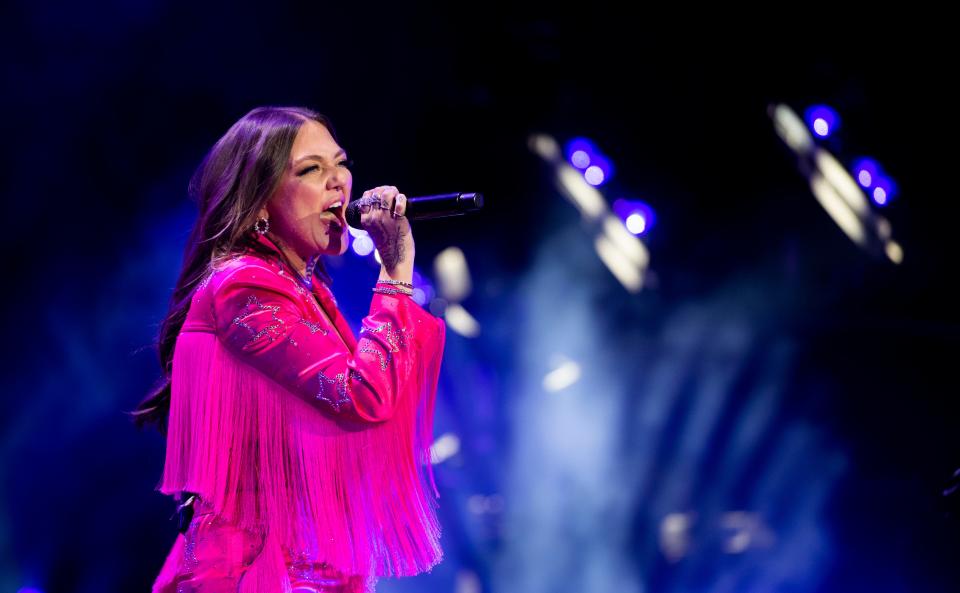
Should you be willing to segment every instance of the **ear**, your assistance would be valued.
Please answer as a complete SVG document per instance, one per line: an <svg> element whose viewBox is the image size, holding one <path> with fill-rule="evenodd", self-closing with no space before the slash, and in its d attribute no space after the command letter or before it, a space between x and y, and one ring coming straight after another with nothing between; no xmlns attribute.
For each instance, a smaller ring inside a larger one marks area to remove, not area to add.
<svg viewBox="0 0 960 593"><path fill-rule="evenodd" d="M265 219L269 220L269 213L266 207L267 206L264 206L259 210L257 215L258 219Z"/></svg>

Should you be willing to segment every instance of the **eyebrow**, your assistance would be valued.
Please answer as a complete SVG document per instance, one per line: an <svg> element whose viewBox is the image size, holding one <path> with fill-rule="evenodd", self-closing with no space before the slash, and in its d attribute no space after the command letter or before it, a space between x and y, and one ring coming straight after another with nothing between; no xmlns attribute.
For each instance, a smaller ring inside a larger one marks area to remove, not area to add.
<svg viewBox="0 0 960 593"><path fill-rule="evenodd" d="M326 160L322 156L313 154L307 155L296 160L293 164L295 166L301 162L307 160L312 159L322 161ZM346 156L345 150L341 149L331 158L334 160L341 156Z"/></svg>

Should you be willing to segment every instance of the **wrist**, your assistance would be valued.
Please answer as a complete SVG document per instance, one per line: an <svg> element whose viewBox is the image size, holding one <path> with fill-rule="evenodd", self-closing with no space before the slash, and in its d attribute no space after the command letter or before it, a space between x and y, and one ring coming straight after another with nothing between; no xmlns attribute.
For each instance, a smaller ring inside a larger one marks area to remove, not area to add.
<svg viewBox="0 0 960 593"><path fill-rule="evenodd" d="M381 268L378 280L386 280L403 282L408 284L412 283L413 277L412 270L410 270L395 268L391 270L387 270L385 267L381 266Z"/></svg>

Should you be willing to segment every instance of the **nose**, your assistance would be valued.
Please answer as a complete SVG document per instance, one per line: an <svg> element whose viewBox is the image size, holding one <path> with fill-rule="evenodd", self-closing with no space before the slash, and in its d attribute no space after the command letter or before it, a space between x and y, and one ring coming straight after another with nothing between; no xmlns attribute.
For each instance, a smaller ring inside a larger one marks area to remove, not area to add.
<svg viewBox="0 0 960 593"><path fill-rule="evenodd" d="M327 190L339 190L343 193L346 194L348 187L347 187L350 176L350 173L345 169L337 166L327 180Z"/></svg>

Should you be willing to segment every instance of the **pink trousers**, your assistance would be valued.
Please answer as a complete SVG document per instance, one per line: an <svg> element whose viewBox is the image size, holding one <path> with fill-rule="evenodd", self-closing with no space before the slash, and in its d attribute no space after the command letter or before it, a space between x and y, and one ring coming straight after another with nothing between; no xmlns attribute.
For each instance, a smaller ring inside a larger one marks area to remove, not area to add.
<svg viewBox="0 0 960 593"><path fill-rule="evenodd" d="M263 550L265 535L242 529L214 515L208 507L198 500L195 513L185 534L182 547L175 546L172 553L181 557L168 559L177 563L176 575L167 587L155 588L154 592L171 593L236 593L247 571ZM344 575L323 562L316 562L306 554L283 550L293 593L363 593L374 590L364 577Z"/></svg>

